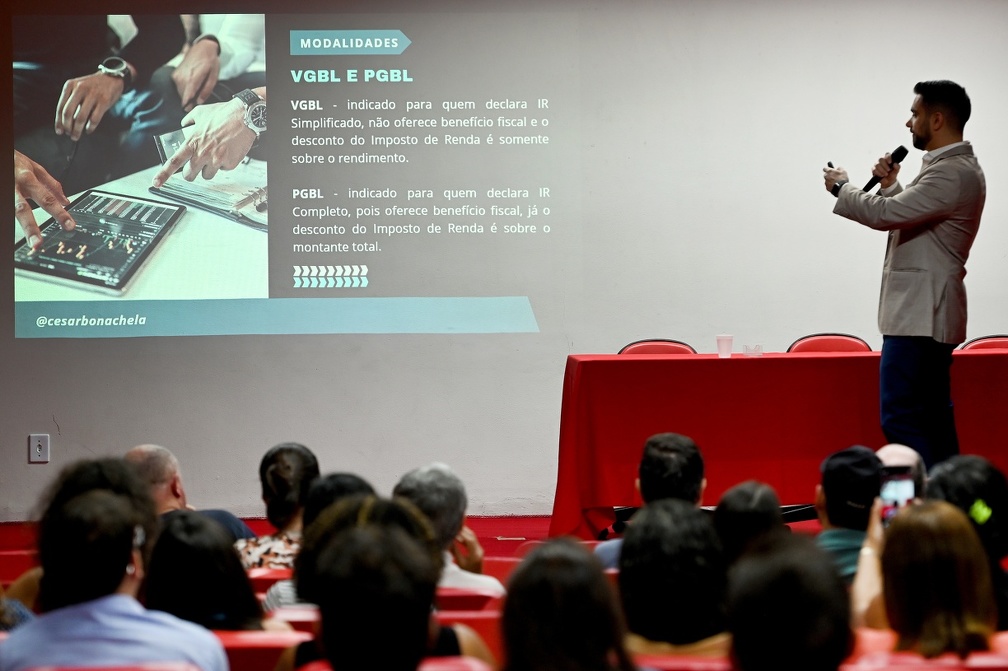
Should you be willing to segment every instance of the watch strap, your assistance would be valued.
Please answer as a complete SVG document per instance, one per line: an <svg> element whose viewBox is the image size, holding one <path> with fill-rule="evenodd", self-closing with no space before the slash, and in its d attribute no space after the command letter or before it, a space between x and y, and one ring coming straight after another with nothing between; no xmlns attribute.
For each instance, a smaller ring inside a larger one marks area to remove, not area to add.
<svg viewBox="0 0 1008 671"><path fill-rule="evenodd" d="M235 94L232 96L242 101L247 108L256 103L262 101L262 98L258 96L255 92L250 89L244 89Z"/></svg>

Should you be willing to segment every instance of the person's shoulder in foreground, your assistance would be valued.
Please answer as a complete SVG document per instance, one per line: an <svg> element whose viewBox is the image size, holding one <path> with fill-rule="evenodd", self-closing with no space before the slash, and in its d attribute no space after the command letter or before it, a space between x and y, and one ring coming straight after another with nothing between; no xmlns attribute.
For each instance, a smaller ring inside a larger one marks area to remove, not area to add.
<svg viewBox="0 0 1008 671"><path fill-rule="evenodd" d="M103 665L122 666L146 662L181 661L190 663L205 671L228 671L227 659L220 642L210 631L167 614L146 609L129 595L114 594L91 601L58 609L38 617L14 630L0 647L0 670L5 671L18 671L44 666L80 666L83 660L100 661Z"/></svg>

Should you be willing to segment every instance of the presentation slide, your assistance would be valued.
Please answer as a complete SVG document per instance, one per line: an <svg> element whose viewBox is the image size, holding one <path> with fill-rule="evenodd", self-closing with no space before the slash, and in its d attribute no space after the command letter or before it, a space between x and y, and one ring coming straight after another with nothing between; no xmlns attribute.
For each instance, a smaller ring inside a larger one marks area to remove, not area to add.
<svg viewBox="0 0 1008 671"><path fill-rule="evenodd" d="M556 301L565 269L555 261L578 242L580 174L576 169L579 143L572 14L542 13L532 25L524 14L336 14L200 15L201 24L222 27L213 44L235 60L232 32L238 49L260 50L265 67L250 106L221 78L205 105L217 112L141 124L146 97L171 95L157 86L171 80L160 72L123 95L133 105L116 104L127 137L95 160L88 152L99 133L72 141L50 127L15 129L15 145L55 176L69 175L64 188L109 190L125 205L141 198L185 205L175 227L158 232L159 247L127 262L113 253L129 241L131 229L70 210L79 226L66 232L39 208L43 243L34 248L19 231L15 254L15 331L17 337L107 337L273 333L526 333L540 330L535 306ZM241 128L220 142L239 142L258 134L235 167L192 175L184 168L153 188L160 166L178 152L199 151L197 143L260 102L262 129ZM15 55L15 96L36 92L44 67ZM142 168L126 174L118 162L137 165L129 141L141 146ZM146 46L144 24L126 45ZM43 17L16 16L15 25L38 25ZM75 171L74 162L88 159L94 167ZM186 61L177 59L166 70L180 72ZM122 221L133 221L140 207L131 207ZM178 14L159 18L181 23Z"/></svg>

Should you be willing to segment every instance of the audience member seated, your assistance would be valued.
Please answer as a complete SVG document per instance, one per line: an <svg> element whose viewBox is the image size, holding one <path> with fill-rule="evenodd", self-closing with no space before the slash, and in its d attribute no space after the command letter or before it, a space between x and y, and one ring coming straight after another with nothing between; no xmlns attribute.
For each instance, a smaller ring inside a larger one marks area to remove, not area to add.
<svg viewBox="0 0 1008 671"><path fill-rule="evenodd" d="M735 562L743 553L750 544L757 541L767 534L784 533L789 531L783 521L780 502L776 491L766 483L750 480L734 486L725 491L718 503L713 514L714 527L720 539L725 558L729 565Z"/></svg>
<svg viewBox="0 0 1008 671"><path fill-rule="evenodd" d="M322 648L333 669L377 669L392 671L413 671L427 653L430 616L440 571L439 560L416 539L400 528L366 524L361 527L346 529L335 536L319 555L315 577L318 585Z"/></svg>
<svg viewBox="0 0 1008 671"><path fill-rule="evenodd" d="M149 484L151 496L154 500L157 513L163 518L174 511L192 509L188 503L186 493L183 485L178 461L174 454L166 448L150 444L134 447L125 454L124 458L135 467L142 480ZM242 538L253 538L257 535L241 520L227 510L209 509L197 511L202 515L216 521L226 529L232 538L232 543Z"/></svg>
<svg viewBox="0 0 1008 671"><path fill-rule="evenodd" d="M368 495L356 495L347 497L325 509L305 531L304 544L295 561L295 581L299 598L305 602L319 604L324 597L321 593L318 562L321 554L333 539L343 531L366 525L402 529L428 551L439 572L442 567L442 549L426 516L407 500L399 498L390 500ZM427 656L435 657L460 655L478 658L493 666L497 663L483 640L469 626L458 624L442 627L429 612L430 624ZM275 671L291 671L324 656L316 641L311 641L284 652L279 661Z"/></svg>
<svg viewBox="0 0 1008 671"><path fill-rule="evenodd" d="M947 501L966 513L982 543L990 564L991 578L998 610L998 631L1008 630L1008 576L1002 567L1002 562L1008 554L1008 492L1008 481L1003 473L987 460L977 455L958 455L935 465L932 469L928 482L927 497Z"/></svg>
<svg viewBox="0 0 1008 671"><path fill-rule="evenodd" d="M205 629L167 614L146 610L136 599L144 576L150 541L156 532L158 521L146 486L121 458L78 462L65 469L43 499L43 513L38 526L38 544L42 575L39 597L44 614L14 629L0 647L0 670L13 671L52 666L127 666L150 662L187 662L205 671L227 671L228 661L218 639Z"/></svg>
<svg viewBox="0 0 1008 671"><path fill-rule="evenodd" d="M152 551L145 590L147 608L169 613L212 630L236 630L291 629L285 622L264 618L263 610L234 547L230 534L220 525L196 512L182 510L176 512L165 522Z"/></svg>
<svg viewBox="0 0 1008 671"><path fill-rule="evenodd" d="M688 437L673 433L663 433L650 436L645 444L635 483L645 506L656 501L669 498L684 500L697 506L701 504L703 492L706 487L703 458L696 444ZM606 569L617 569L622 539L618 538L599 543L593 551Z"/></svg>
<svg viewBox="0 0 1008 671"><path fill-rule="evenodd" d="M852 582L857 568L858 556L865 538L872 502L880 494L882 471L882 463L873 451L863 446L853 446L828 456L821 464L821 483L815 487L815 507L823 530L816 537L818 544L831 555L841 576L848 585Z"/></svg>
<svg viewBox="0 0 1008 671"><path fill-rule="evenodd" d="M506 590L497 578L481 574L484 553L474 532L464 525L467 502L466 491L460 478L445 464L436 463L410 471L403 476L393 490L393 496L408 499L427 516L433 526L436 538L444 552L444 566L438 586L484 591L495 596L503 596Z"/></svg>
<svg viewBox="0 0 1008 671"><path fill-rule="evenodd" d="M727 566L716 531L708 514L685 501L668 499L651 503L640 510L626 532L620 558L618 584L629 633L625 644L632 654L714 656L727 658L730 647L730 637L726 631L724 603L727 578Z"/></svg>
<svg viewBox="0 0 1008 671"><path fill-rule="evenodd" d="M887 530L883 531L880 500L873 508L872 517L851 595L855 623L865 617L870 626L890 626L896 634L895 651L909 651L930 659L950 652L965 659L972 651L988 651L997 616L987 559L979 539L969 520L961 510L944 501L930 500L901 509L891 520ZM880 652L879 663L884 663L886 652Z"/></svg>
<svg viewBox="0 0 1008 671"><path fill-rule="evenodd" d="M732 637L732 654L738 671L835 671L851 651L853 638L849 623L850 611L847 589L837 572L831 558L808 537L800 535L778 534L757 544L736 563L730 571L728 597L728 624Z"/></svg>
<svg viewBox="0 0 1008 671"><path fill-rule="evenodd" d="M324 509L345 497L360 494L375 494L373 487L361 477L350 473L332 473L316 479L310 486L307 494L303 512L303 528L309 527ZM298 599L295 582L291 580L279 580L267 590L263 605L264 609L268 612L280 607L303 603Z"/></svg>
<svg viewBox="0 0 1008 671"><path fill-rule="evenodd" d="M625 628L621 611L611 585L598 561L583 545L572 539L562 538L548 541L533 549L511 575L502 615L502 635L505 649L503 671L559 671L569 669L586 670L631 671L635 668L624 646Z"/></svg>
<svg viewBox="0 0 1008 671"><path fill-rule="evenodd" d="M283 443L270 448L262 458L259 469L263 500L266 506L267 519L278 530L275 534L249 539L241 539L235 542L245 569L257 567L272 568L292 568L301 541L303 507L311 482L320 475L316 456L306 446L296 443Z"/></svg>

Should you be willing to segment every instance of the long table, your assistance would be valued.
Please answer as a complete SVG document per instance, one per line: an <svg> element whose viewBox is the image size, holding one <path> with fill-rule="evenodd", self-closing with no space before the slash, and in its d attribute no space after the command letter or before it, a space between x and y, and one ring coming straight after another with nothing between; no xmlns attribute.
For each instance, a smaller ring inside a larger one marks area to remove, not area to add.
<svg viewBox="0 0 1008 671"><path fill-rule="evenodd" d="M878 353L781 353L720 359L715 355L572 355L567 358L561 414L558 473L550 536L571 534L591 539L614 521L613 507L641 505L634 483L645 439L658 432L678 432L694 438L704 457L708 485L703 503L713 505L727 488L751 478L774 485L783 504L811 503L823 457L856 443L876 448L886 443L879 426ZM1004 419L1008 396L1008 350L955 351L951 377L961 452L981 454L1008 472L1008 420Z"/></svg>

